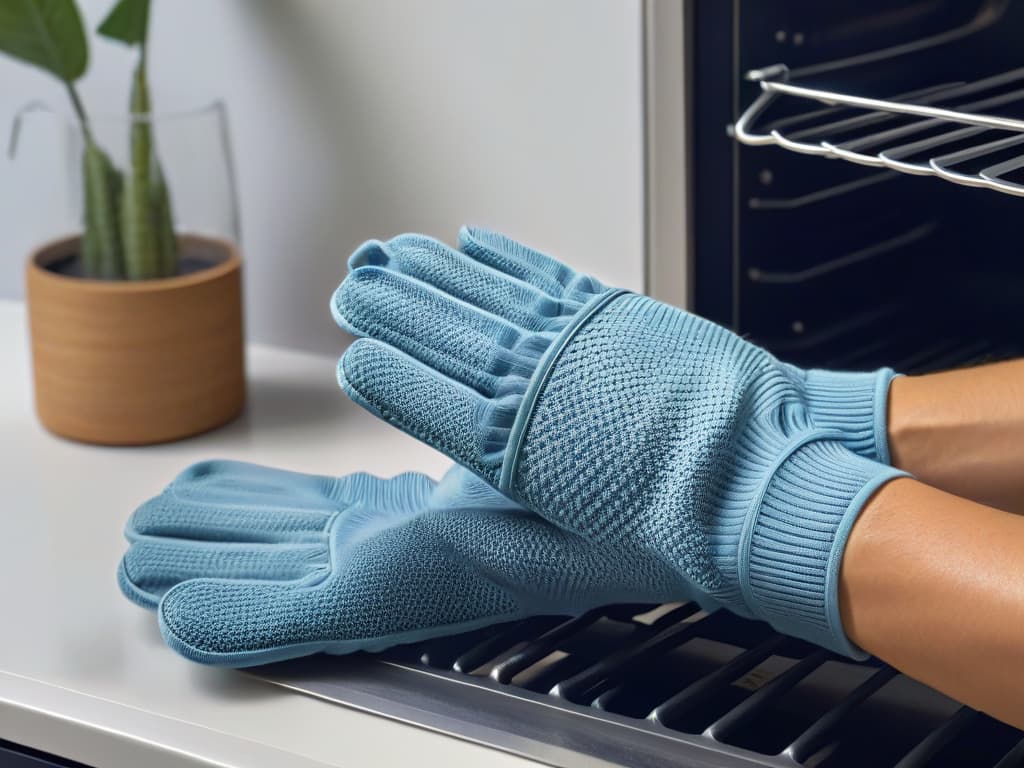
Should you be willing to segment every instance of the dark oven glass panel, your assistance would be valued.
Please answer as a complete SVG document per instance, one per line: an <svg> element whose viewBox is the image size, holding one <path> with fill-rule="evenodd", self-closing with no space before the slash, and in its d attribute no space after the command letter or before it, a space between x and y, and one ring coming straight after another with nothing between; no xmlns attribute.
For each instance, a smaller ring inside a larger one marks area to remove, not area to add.
<svg viewBox="0 0 1024 768"><path fill-rule="evenodd" d="M696 230L695 301L697 311L754 338L785 358L805 365L857 368L891 365L905 372L927 371L1019 354L1024 336L1024 260L1019 255L1012 221L1024 211L1024 201L1012 197L766 147L744 147L731 140L727 128L758 93L758 85L742 81L747 70L784 62L799 83L870 96L925 95L940 85L977 79L1024 66L1018 31L1024 29L1024 3L1018 0L882 2L707 2L693 5L693 176ZM854 112L790 100L767 115L766 125L809 140L825 134L870 142L874 134L898 127L921 139L939 129L910 125L916 118L900 118L875 126ZM988 111L1018 117L1023 101L1004 100Z"/></svg>

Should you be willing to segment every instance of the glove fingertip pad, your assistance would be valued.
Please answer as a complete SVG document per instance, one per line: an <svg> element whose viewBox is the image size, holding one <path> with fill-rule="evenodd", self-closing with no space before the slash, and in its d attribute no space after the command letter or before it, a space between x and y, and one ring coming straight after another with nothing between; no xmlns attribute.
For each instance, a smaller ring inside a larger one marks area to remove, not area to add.
<svg viewBox="0 0 1024 768"><path fill-rule="evenodd" d="M347 265L350 273L363 266L387 266L390 260L386 245L379 240L373 239L365 242L354 251L349 258Z"/></svg>

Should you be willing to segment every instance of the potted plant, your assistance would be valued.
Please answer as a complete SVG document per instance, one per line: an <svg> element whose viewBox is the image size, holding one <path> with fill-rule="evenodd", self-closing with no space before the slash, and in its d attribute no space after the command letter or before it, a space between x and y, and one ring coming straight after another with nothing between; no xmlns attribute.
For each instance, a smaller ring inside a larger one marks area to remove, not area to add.
<svg viewBox="0 0 1024 768"><path fill-rule="evenodd" d="M37 412L42 423L54 433L85 442L126 445L162 442L202 432L232 420L241 410L245 400L240 255L231 240L175 231L171 191L157 152L158 119L151 108L146 71L149 0L120 0L97 30L101 35L138 48L138 62L131 81L130 110L124 125L123 169L112 160L75 87L87 68L88 48L80 14L73 0L0 0L0 51L50 72L65 83L75 117L73 123L81 146L82 232L44 245L31 255L27 267L27 297L32 344Z"/></svg>

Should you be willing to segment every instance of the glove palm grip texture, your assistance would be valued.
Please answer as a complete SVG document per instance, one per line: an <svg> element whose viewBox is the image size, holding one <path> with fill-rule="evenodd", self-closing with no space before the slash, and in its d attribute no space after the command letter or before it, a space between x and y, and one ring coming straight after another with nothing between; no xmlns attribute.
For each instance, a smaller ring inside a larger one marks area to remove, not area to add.
<svg viewBox="0 0 1024 768"><path fill-rule="evenodd" d="M678 597L696 598L706 607L721 606L851 656L864 656L845 636L838 613L838 569L846 538L862 505L882 483L903 474L848 451L840 421L851 418L851 409L830 413L825 399L822 422L814 421L807 393L829 390L829 374L797 370L713 323L642 296L605 288L572 272L552 278L561 283L557 302L533 313L530 327L508 321L522 311L503 296L497 315L461 306L460 290L471 304L474 287L444 282L445 296L429 286L433 276L422 272L398 287L400 269L410 269L410 242L377 247L403 251L402 263L389 271L357 252L354 269L335 297L336 320L375 341L354 343L339 365L339 382L358 403L448 454L525 507L584 539L654 558L678 575ZM860 377L855 399L874 403L893 373L885 371ZM409 327L396 329L394 316L378 324L373 311L400 291ZM866 440L873 423L851 435L868 455L884 452L884 442ZM404 354L381 354L376 342L400 346ZM469 386L438 386L437 373ZM439 328L419 333L432 315ZM436 337L447 337L439 354Z"/></svg>
<svg viewBox="0 0 1024 768"><path fill-rule="evenodd" d="M633 552L621 547L599 547L524 510L461 467L452 469L440 483L413 472L386 480L363 474L334 479L233 462L207 461L185 470L163 493L136 509L125 530L131 546L120 564L117 578L124 594L135 603L157 610L162 635L173 649L193 661L228 666L248 666L320 652L372 651L533 615L578 613L607 599L619 602L669 600L678 590L672 570L650 560L637 563Z"/></svg>

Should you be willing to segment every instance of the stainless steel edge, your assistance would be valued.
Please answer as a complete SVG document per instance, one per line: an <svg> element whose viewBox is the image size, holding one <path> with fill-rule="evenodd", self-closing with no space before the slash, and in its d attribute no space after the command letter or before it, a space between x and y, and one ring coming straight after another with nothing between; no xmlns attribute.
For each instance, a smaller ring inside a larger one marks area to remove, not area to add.
<svg viewBox="0 0 1024 768"><path fill-rule="evenodd" d="M645 186L645 291L654 298L685 308L692 307L692 290L693 246L689 182L690 156L692 136L688 103L691 82L690 49L686 42L689 16L692 12L693 0L644 0L643 7Z"/></svg>
<svg viewBox="0 0 1024 768"><path fill-rule="evenodd" d="M254 767L288 765L297 768L313 768L324 763L197 724L165 717L153 712L0 671L0 738L100 768L131 765L158 768L250 766Z"/></svg>
<svg viewBox="0 0 1024 768"><path fill-rule="evenodd" d="M490 680L353 657L313 657L251 670L265 680L340 704L562 768L583 768L587 766L630 766L636 768L663 768L668 765L690 768L750 768L754 766L792 766L785 758L762 756L737 756L732 748L717 744L700 735L690 736L644 721L635 721L606 712L576 706L521 689L501 686Z"/></svg>

